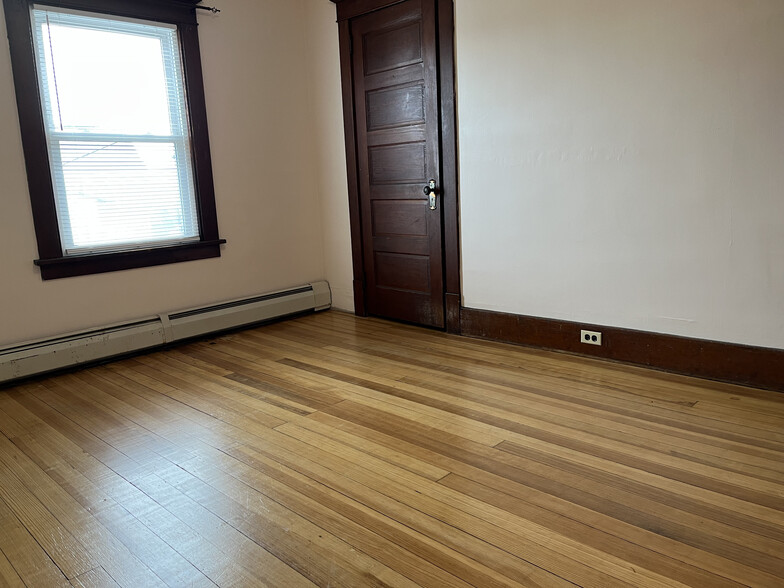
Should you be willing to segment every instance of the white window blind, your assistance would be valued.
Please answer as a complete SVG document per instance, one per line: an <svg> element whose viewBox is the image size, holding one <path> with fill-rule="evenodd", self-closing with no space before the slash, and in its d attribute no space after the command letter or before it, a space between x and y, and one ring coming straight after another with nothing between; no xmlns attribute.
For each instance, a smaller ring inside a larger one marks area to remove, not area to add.
<svg viewBox="0 0 784 588"><path fill-rule="evenodd" d="M150 247L199 240L199 233L182 69L176 26L60 10L36 5L32 12L42 102L62 248L66 255Z"/></svg>

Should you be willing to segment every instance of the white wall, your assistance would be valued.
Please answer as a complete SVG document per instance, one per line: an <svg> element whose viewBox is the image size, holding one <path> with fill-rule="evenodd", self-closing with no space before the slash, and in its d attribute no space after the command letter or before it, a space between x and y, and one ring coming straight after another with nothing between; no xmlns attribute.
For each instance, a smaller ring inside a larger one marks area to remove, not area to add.
<svg viewBox="0 0 784 588"><path fill-rule="evenodd" d="M316 119L312 131L312 142L322 218L324 238L323 246L326 277L332 288L333 308L353 311L353 273L351 257L351 244L342 103L338 32L335 5L327 0L309 0L307 19L305 23L307 49L311 66L309 77L311 84L311 107Z"/></svg>
<svg viewBox="0 0 784 588"><path fill-rule="evenodd" d="M316 158L311 147L312 132L317 120L312 107L309 74L312 64L311 53L303 43L302 24L312 7L309 0L214 0L222 12L217 16L200 13L200 34L220 233L227 241L222 258L44 282L32 262L37 256L4 23L0 9L0 252L0 345L132 319L168 311L279 289L325 278L321 207Z"/></svg>
<svg viewBox="0 0 784 588"><path fill-rule="evenodd" d="M456 0L463 292L464 306L757 345L784 348L784 2L779 0Z"/></svg>

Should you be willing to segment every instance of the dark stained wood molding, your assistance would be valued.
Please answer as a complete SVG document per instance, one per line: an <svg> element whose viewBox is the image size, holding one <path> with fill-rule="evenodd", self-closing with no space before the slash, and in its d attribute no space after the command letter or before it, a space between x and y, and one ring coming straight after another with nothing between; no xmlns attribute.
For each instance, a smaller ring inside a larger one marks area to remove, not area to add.
<svg viewBox="0 0 784 588"><path fill-rule="evenodd" d="M81 255L67 256L54 259L40 259L33 262L41 268L42 280L56 279L146 267L191 261L209 258L220 257L221 251L220 246L227 241L223 239L209 241L201 241L185 244L165 247L123 251L93 255Z"/></svg>
<svg viewBox="0 0 784 588"><path fill-rule="evenodd" d="M460 326L461 324L461 295L458 293L451 293L447 292L445 295L445 311L446 331L452 334L461 334Z"/></svg>
<svg viewBox="0 0 784 588"><path fill-rule="evenodd" d="M54 191L51 174L42 106L38 97L38 81L30 14L30 2L26 0L3 0L14 82L28 183L39 257L44 258L62 257L56 208L53 195ZM43 198L35 197L41 194L49 195Z"/></svg>
<svg viewBox="0 0 784 588"><path fill-rule="evenodd" d="M628 363L686 375L784 392L784 350L706 340L635 330L511 314L468 308L462 308L461 335L524 345ZM581 329L600 331L602 335L602 347L579 343Z"/></svg>
<svg viewBox="0 0 784 588"><path fill-rule="evenodd" d="M353 290L355 306L355 314L358 316L366 316L368 315L365 302L364 280L359 280L355 279L353 282Z"/></svg>
<svg viewBox="0 0 784 588"><path fill-rule="evenodd" d="M353 271L353 282L355 313L359 316L367 316L365 301L364 285L365 281L363 259L361 219L355 125L353 90L353 73L351 51L351 35L349 22L345 20L338 23L339 31L341 81L343 100L343 114L349 200L349 208Z"/></svg>
<svg viewBox="0 0 784 588"><path fill-rule="evenodd" d="M460 272L459 223L458 173L455 78L454 17L454 0L437 0L437 38L439 73L441 143L440 147L442 168L441 175L443 225L444 237L444 276L446 327L447 333L460 333L461 283Z"/></svg>
<svg viewBox="0 0 784 588"><path fill-rule="evenodd" d="M159 21L174 24L197 24L195 5L202 0L34 0L35 4L49 5L55 7L66 7L70 9L101 13L110 15Z"/></svg>
<svg viewBox="0 0 784 588"><path fill-rule="evenodd" d="M188 107L191 149L193 160L194 182L201 240L207 242L219 240L219 236L212 164L207 121L206 103L197 24L179 24L179 36L185 82L185 91Z"/></svg>
<svg viewBox="0 0 784 588"><path fill-rule="evenodd" d="M442 160L441 179L444 243L445 299L446 331L456 334L460 332L460 315L461 287L460 275L458 173L456 128L454 52L454 0L435 0L437 12L437 45L439 64L439 77L441 121L441 148ZM367 316L363 263L362 237L354 102L350 18L371 12L405 0L330 0L336 4L339 32L344 128L346 151L353 268L353 281L355 313L360 316Z"/></svg>
<svg viewBox="0 0 784 588"><path fill-rule="evenodd" d="M337 14L337 18L339 22L396 4L406 0L330 0L336 4Z"/></svg>

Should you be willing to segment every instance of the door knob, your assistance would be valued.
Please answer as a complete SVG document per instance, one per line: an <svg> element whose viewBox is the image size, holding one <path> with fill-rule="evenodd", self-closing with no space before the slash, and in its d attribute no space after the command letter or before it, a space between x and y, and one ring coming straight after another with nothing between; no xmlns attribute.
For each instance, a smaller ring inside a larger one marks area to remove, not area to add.
<svg viewBox="0 0 784 588"><path fill-rule="evenodd" d="M424 194L429 197L429 207L432 211L436 209L436 198L437 194L436 183L434 179L431 179L428 185L425 186L423 190Z"/></svg>

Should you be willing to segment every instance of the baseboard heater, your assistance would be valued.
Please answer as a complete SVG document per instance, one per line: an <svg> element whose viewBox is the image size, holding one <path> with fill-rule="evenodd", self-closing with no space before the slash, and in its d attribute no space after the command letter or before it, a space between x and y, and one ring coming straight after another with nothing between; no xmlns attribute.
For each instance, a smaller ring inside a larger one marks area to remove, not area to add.
<svg viewBox="0 0 784 588"><path fill-rule="evenodd" d="M327 282L319 281L298 288L274 292L254 297L230 301L214 305L159 315L155 317L83 332L75 333L0 349L0 384L36 375L111 358L205 335L260 323L304 312L325 310L331 307L331 293Z"/></svg>

